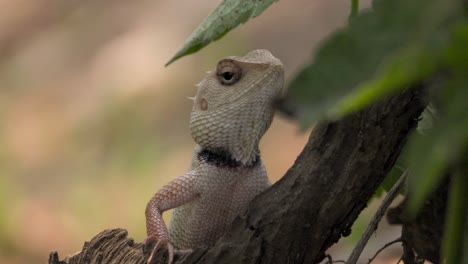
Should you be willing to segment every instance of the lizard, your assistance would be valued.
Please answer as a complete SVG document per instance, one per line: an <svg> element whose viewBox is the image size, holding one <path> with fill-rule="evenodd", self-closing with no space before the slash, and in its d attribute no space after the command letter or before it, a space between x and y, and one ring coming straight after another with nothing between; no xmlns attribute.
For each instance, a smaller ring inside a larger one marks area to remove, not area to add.
<svg viewBox="0 0 468 264"><path fill-rule="evenodd" d="M222 235L229 224L245 210L252 199L271 185L260 157L259 141L271 124L275 110L274 102L285 95L283 64L267 50L254 50L242 57L233 56L227 57L218 62L216 69L208 72L206 77L197 85L197 90L190 118L190 129L191 135L196 144L193 154L191 166L187 173L163 186L148 202L145 213L146 217L147 237L144 243L146 248L152 248L148 263L151 263L159 249L167 248L169 264L173 262L174 251L179 250L189 252L196 246L212 246ZM162 212L174 208L169 231L162 218Z"/></svg>

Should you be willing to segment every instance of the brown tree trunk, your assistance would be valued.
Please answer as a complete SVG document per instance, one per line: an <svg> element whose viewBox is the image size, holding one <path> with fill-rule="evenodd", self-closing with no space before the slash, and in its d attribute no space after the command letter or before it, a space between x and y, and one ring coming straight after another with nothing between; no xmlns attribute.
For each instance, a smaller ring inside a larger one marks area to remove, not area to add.
<svg viewBox="0 0 468 264"><path fill-rule="evenodd" d="M335 122L321 123L316 125L305 148L283 178L266 191L254 199L246 213L236 219L224 235L213 248L205 249L197 249L191 255L176 258L176 263L307 263L317 263L325 257L326 250L343 236L349 235L353 223L394 164L411 131L416 127L418 119L426 104L422 87L414 88L375 104L366 109ZM141 250L142 246L127 238L124 230L113 230L102 233L85 246L81 253L68 259L70 263L94 263L99 258L105 263L144 263L145 257ZM57 256L52 254L49 263L60 263Z"/></svg>
<svg viewBox="0 0 468 264"><path fill-rule="evenodd" d="M435 264L440 263L441 253L441 247L445 225L446 209L447 205L450 181L450 173L447 173L444 179L439 183L437 187L429 196L424 203L415 217L411 218L406 215L404 210L408 200L407 196L397 207L388 210L387 217L389 223L394 224L402 225L402 239L404 250L404 260L405 264L422 263L426 260L428 260Z"/></svg>

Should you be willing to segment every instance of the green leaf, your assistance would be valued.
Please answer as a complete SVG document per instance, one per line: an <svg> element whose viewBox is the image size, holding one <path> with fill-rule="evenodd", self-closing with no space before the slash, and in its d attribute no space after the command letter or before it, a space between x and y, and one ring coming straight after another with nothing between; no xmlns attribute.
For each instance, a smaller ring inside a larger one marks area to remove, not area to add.
<svg viewBox="0 0 468 264"><path fill-rule="evenodd" d="M434 108L432 104L429 104L425 109L421 115L421 119L418 123L417 130L419 133L423 134L427 133L430 129L432 129L437 119L437 112L435 108Z"/></svg>
<svg viewBox="0 0 468 264"><path fill-rule="evenodd" d="M371 198L371 200L375 198L380 198L384 193L389 191L395 184L400 178L408 166L407 163L407 158L404 152L402 152L395 163L395 164L392 169L387 175L384 180ZM399 193L404 195L405 191L405 188L402 188Z"/></svg>
<svg viewBox="0 0 468 264"><path fill-rule="evenodd" d="M167 66L176 60L184 56L194 53L207 45L211 42L219 39L232 29L254 17L259 15L272 4L279 0L265 0L261 1L255 0L224 0L198 27L188 38L179 50L166 64Z"/></svg>
<svg viewBox="0 0 468 264"><path fill-rule="evenodd" d="M466 219L468 217L467 212L468 196L466 191L468 190L468 178L466 174L468 172L463 167L456 172L451 180L449 198L449 204L445 223L444 238L442 249L443 253L443 258L445 258L445 263L467 263L462 261L464 251L463 247L467 245L468 241L464 240L464 234L466 234L468 227ZM444 263L443 259L441 259L440 263Z"/></svg>
<svg viewBox="0 0 468 264"><path fill-rule="evenodd" d="M468 18L461 21L454 26L452 32L451 36L451 40L444 54L444 62L447 68L449 67L462 74L468 70L468 48L467 50L468 42Z"/></svg>
<svg viewBox="0 0 468 264"><path fill-rule="evenodd" d="M404 164L402 156L400 160L400 158L392 169L388 174L383 182L382 181L381 188L386 192L388 192L395 184L400 178L403 173L404 173L406 167ZM403 190L399 192L402 194L404 193Z"/></svg>
<svg viewBox="0 0 468 264"><path fill-rule="evenodd" d="M437 70L441 65L443 56L449 37L449 32L454 23L462 18L461 0L382 0L374 5L374 10L361 13L350 21L348 28L334 34L330 39L325 42L316 55L314 62L303 68L290 84L289 91L294 102L298 104L299 115L303 124L307 126L320 118L334 119L351 112L356 111L385 96L405 88L409 85L425 78Z"/></svg>
<svg viewBox="0 0 468 264"><path fill-rule="evenodd" d="M450 36L450 41L444 53L443 64L446 69L450 69L450 73L446 77L448 84L434 98L433 102L437 109L437 113L436 118L432 119L433 129L427 130L421 135L414 135L410 140L408 148L411 177L409 177L409 190L411 194L409 202L409 209L410 213L414 214L424 201L429 193L433 190L441 178L446 172L448 167L462 159L463 153L468 147L468 77L465 72L468 72L468 51L466 48L468 45L468 23L464 20L454 26Z"/></svg>
<svg viewBox="0 0 468 264"><path fill-rule="evenodd" d="M439 97L440 104L438 114L438 119L433 128L424 134L414 134L410 139L408 147L408 154L410 167L409 188L410 193L409 208L410 213L415 214L426 198L429 193L433 190L446 171L448 167L459 161L468 146L468 76L462 74L454 76L450 83L442 90L442 94Z"/></svg>

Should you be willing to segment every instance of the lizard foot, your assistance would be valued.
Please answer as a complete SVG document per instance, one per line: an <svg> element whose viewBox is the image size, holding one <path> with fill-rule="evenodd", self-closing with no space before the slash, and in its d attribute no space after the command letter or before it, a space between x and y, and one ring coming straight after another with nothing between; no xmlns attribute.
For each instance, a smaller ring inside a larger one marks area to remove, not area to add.
<svg viewBox="0 0 468 264"><path fill-rule="evenodd" d="M174 247L170 242L168 239L159 239L153 236L149 236L145 241L144 251L147 252L148 247L150 249L152 248L150 255L148 259L147 264L151 264L153 261L158 252L161 248L166 247L168 255L168 264L172 264L173 263L174 255Z"/></svg>

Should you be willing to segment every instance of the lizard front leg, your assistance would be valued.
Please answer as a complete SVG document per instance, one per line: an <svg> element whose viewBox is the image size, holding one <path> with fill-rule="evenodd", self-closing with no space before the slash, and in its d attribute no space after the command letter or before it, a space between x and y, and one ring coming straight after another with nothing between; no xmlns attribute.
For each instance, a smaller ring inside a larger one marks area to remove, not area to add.
<svg viewBox="0 0 468 264"><path fill-rule="evenodd" d="M178 178L167 184L159 191L154 195L147 205L145 215L146 213L147 238L145 241L145 248L150 245L156 243L151 252L148 263L152 261L159 249L166 247L168 251L169 264L173 263L174 248L169 240L167 228L162 218L162 213L167 210L180 206L195 199L199 194L195 189L195 172L191 171L186 174Z"/></svg>

